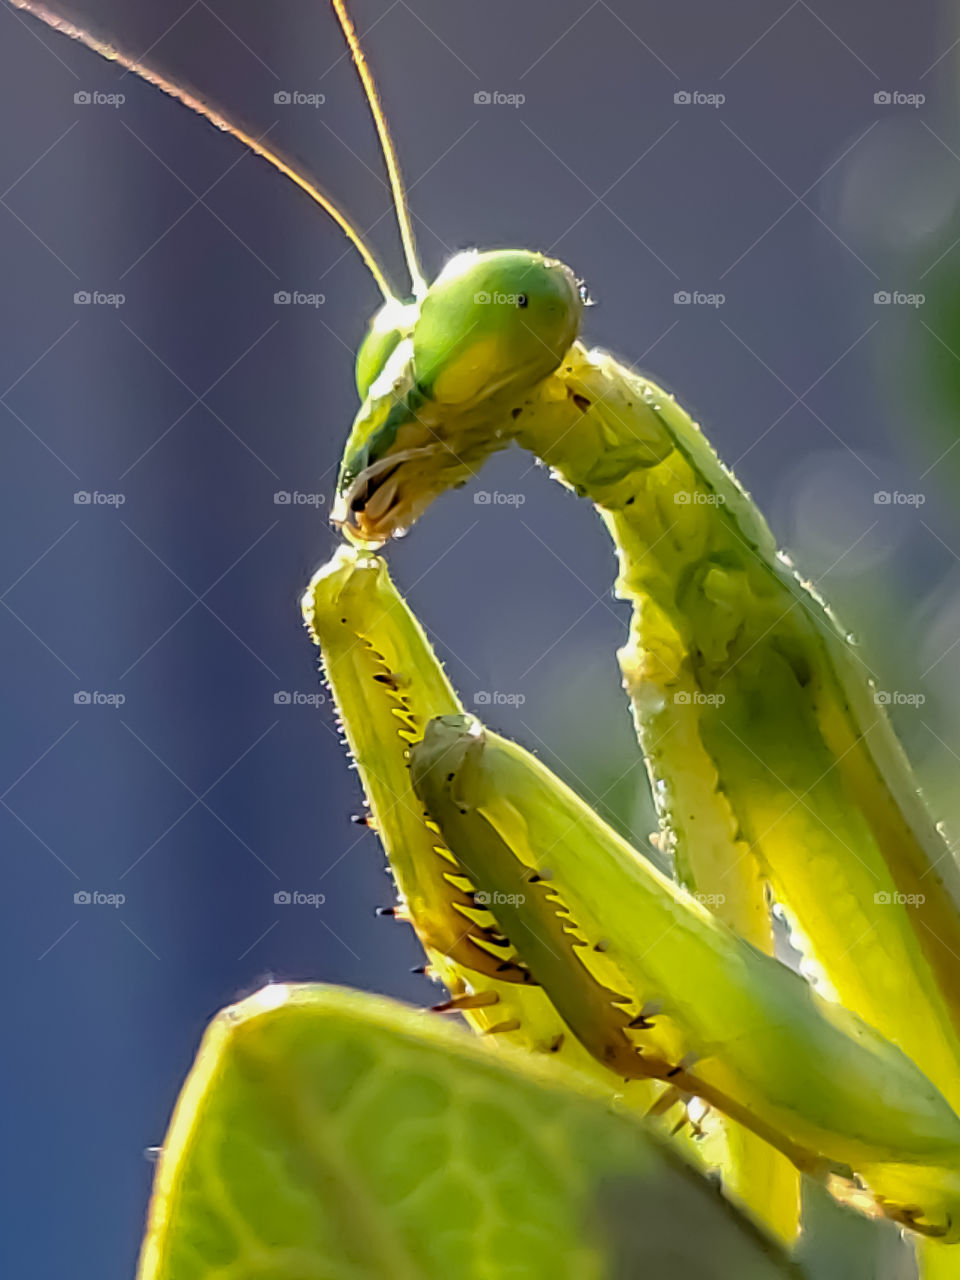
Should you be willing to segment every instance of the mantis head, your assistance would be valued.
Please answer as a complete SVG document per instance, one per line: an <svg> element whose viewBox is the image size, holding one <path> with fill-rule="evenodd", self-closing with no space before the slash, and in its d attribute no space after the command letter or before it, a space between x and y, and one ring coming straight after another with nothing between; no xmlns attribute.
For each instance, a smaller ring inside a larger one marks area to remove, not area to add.
<svg viewBox="0 0 960 1280"><path fill-rule="evenodd" d="M354 222L324 193L267 144L159 72L45 8L38 0L11 0L18 7L145 80L240 141L306 193L340 227L361 258L384 300L357 352L356 379L362 404L346 446L332 518L352 540L375 548L407 528L438 493L466 481L490 452L509 442L510 413L558 366L577 335L585 298L572 272L562 263L531 251L466 252L454 256L429 288L421 270L399 164L380 100L344 0L332 0L377 128L400 233L412 297L392 287L386 271Z"/></svg>
<svg viewBox="0 0 960 1280"><path fill-rule="evenodd" d="M377 546L410 525L438 492L466 481L486 455L508 439L510 418L533 388L556 369L578 334L584 302L582 289L570 269L558 261L524 249L461 253L452 258L418 303L388 300L374 317L357 356L357 386L363 402L344 452L333 520L360 541Z"/></svg>

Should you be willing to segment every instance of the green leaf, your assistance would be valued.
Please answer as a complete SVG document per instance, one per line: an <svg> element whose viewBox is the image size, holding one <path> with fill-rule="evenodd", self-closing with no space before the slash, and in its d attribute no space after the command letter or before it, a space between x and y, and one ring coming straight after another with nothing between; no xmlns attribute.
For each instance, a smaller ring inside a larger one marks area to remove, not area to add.
<svg viewBox="0 0 960 1280"><path fill-rule="evenodd" d="M574 1280L622 1280L670 1276L672 1280L778 1280L799 1274L719 1193L630 1115L617 1113L591 1083L550 1063L539 1065L517 1050L491 1048L441 1020L379 998L328 987L274 985L222 1013L212 1022L179 1101L158 1169L139 1280Z"/></svg>

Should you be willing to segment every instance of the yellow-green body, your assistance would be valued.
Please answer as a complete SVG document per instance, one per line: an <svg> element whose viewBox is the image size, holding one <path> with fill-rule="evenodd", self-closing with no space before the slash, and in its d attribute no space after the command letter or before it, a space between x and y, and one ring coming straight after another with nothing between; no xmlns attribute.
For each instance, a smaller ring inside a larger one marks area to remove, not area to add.
<svg viewBox="0 0 960 1280"><path fill-rule="evenodd" d="M577 1069L602 1077L633 1106L699 1096L817 1178L846 1181L858 1174L884 1211L933 1234L951 1234L960 1219L960 1119L905 1055L842 1007L821 998L802 979L734 934L681 887L662 876L541 765L503 739L471 734L461 707L415 619L390 582L382 561L366 552L343 549L315 578L303 602L378 827L390 855L403 905L445 981L474 1025L536 1052L557 1054Z"/></svg>

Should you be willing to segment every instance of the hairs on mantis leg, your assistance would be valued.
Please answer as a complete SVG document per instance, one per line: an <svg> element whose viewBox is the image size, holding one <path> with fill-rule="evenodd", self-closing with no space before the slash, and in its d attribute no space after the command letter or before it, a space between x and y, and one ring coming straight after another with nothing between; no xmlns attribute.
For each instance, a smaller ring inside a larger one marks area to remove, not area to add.
<svg viewBox="0 0 960 1280"><path fill-rule="evenodd" d="M695 1095L756 1134L814 1177L863 1181L877 1209L918 1230L944 1236L960 1226L960 1120L906 1056L851 1013L819 997L805 981L740 938L654 868L536 760L464 715L418 624L374 555L344 549L316 576L304 600L305 611L397 881L402 905L455 994L452 1002L485 1030L509 1035L534 1050L576 1048L573 1063L584 1070L585 1054L622 1090L629 1081L667 1085L664 1106Z"/></svg>

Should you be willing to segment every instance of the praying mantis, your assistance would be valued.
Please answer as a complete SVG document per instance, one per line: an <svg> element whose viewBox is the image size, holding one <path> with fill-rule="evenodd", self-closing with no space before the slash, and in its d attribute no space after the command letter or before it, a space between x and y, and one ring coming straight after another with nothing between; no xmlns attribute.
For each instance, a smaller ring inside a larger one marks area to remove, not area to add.
<svg viewBox="0 0 960 1280"><path fill-rule="evenodd" d="M378 128L409 274L409 291L394 292L378 260L339 208L269 148L166 79L29 0L10 2L135 72L228 131L295 182L335 220L358 251L385 298L356 356L360 407L345 447L332 518L346 541L307 589L303 607L400 892L400 913L410 919L455 1010L479 1031L607 1081L613 1097L679 1125L677 1139L692 1160L720 1167L733 1194L788 1240L797 1228L797 1170L825 1183L841 1198L930 1240L931 1271L960 1232L960 877L853 646L829 609L779 552L762 515L680 404L650 380L580 340L586 291L571 268L532 250L459 253L429 285L420 266L395 148L364 56L342 0L332 0ZM535 759L468 716L378 553L448 491L464 486L494 452L515 444L533 453L574 494L594 504L618 553L617 593L634 608L628 637L618 656L675 880L664 877ZM773 958L772 903L785 913L817 977L816 988ZM719 903L711 914L694 894Z"/></svg>

